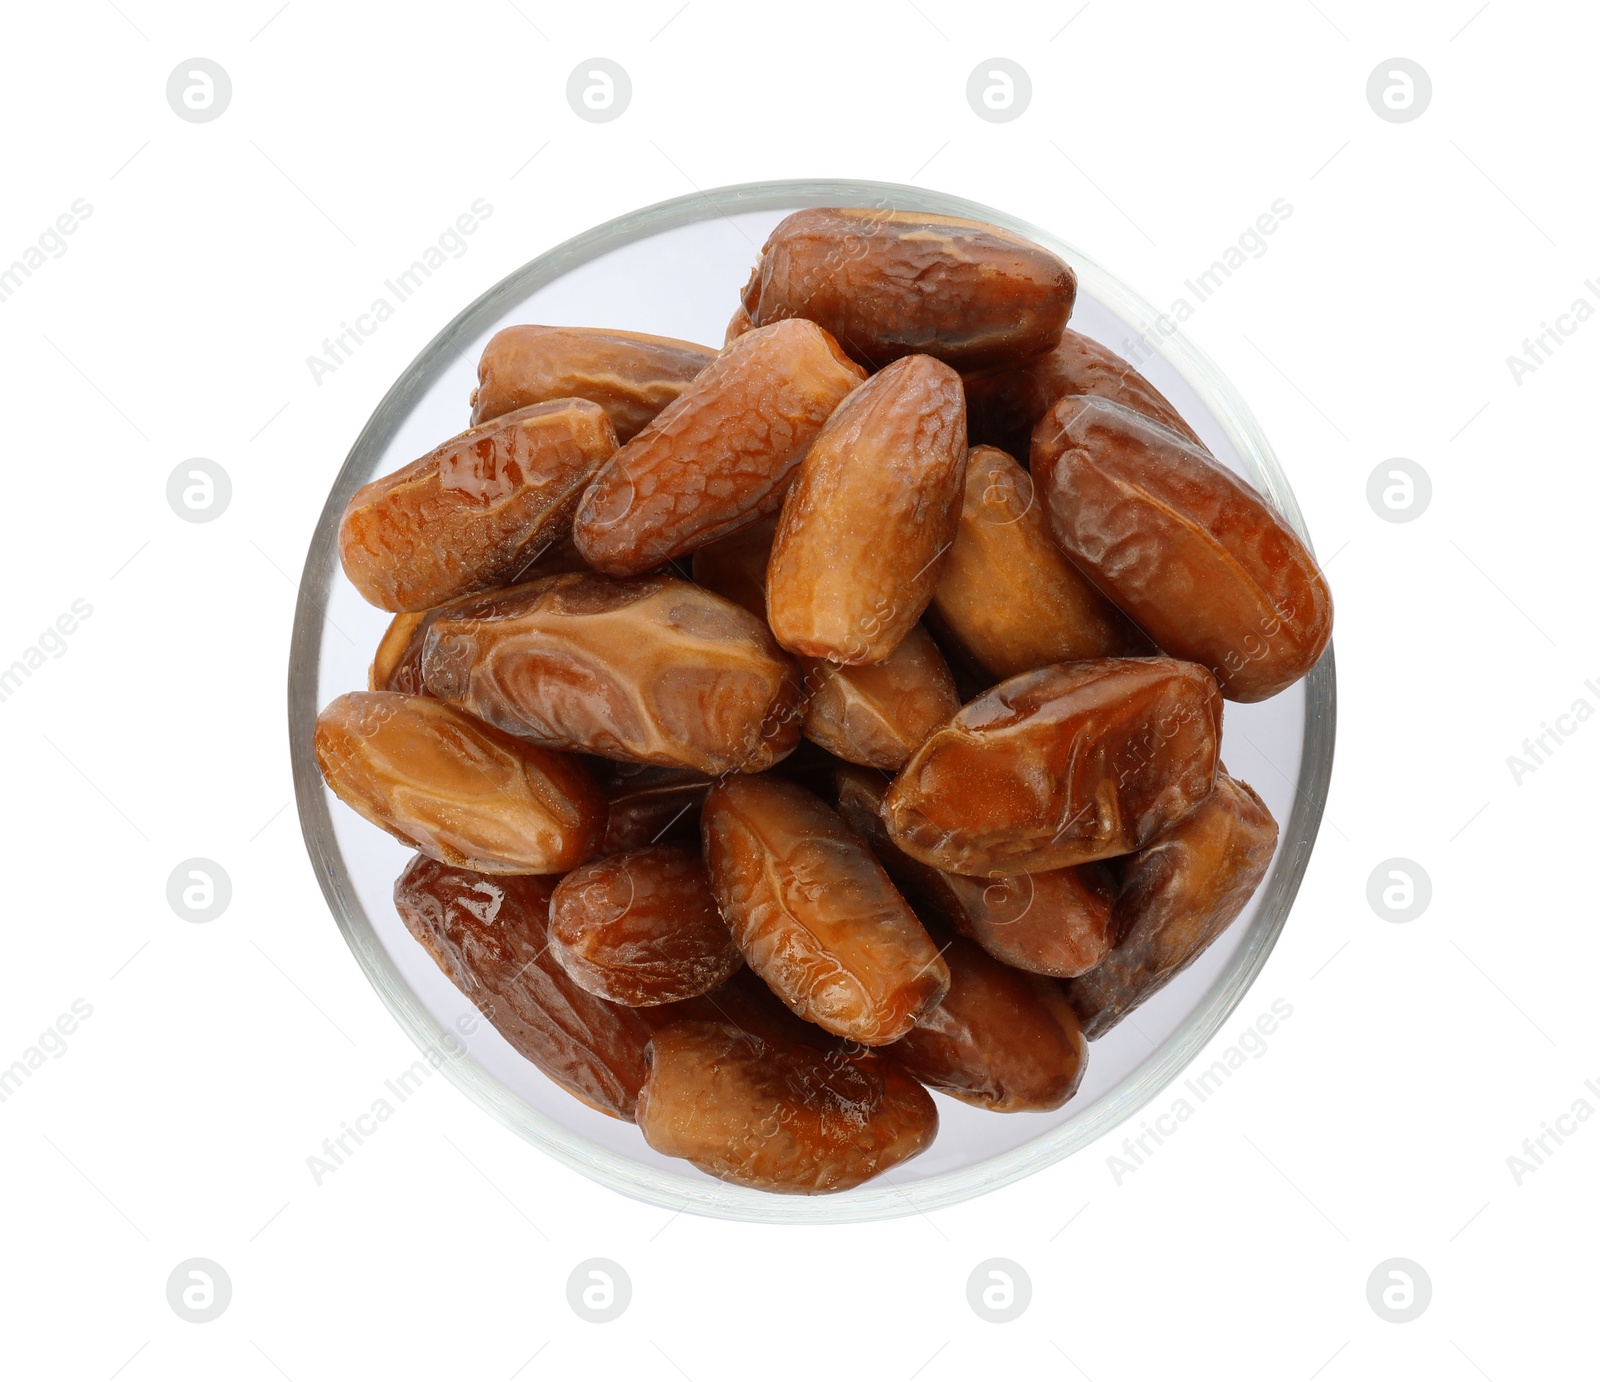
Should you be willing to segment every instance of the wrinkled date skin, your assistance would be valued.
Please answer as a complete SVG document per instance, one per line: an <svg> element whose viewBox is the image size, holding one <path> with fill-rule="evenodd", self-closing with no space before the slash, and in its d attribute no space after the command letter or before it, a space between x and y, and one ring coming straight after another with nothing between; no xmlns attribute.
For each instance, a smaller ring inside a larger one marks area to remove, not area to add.
<svg viewBox="0 0 1600 1382"><path fill-rule="evenodd" d="M395 884L394 898L400 918L451 981L522 1056L588 1105L617 1118L632 1121L647 1072L646 1054L652 1031L632 1010L614 1005L583 990L559 965L547 947L548 912L554 881L546 878L489 876L417 857Z"/></svg>
<svg viewBox="0 0 1600 1382"><path fill-rule="evenodd" d="M694 770L595 759L596 776L610 803L601 854L613 854L655 843L680 839L699 840L699 809L712 782Z"/></svg>
<svg viewBox="0 0 1600 1382"><path fill-rule="evenodd" d="M1221 704L1215 680L1203 667L1166 658L1092 660L1045 668L1009 679L969 703L919 748L888 790L883 812L892 840L911 857L948 871L990 877L1067 867L1138 850L1210 792L1215 778L1221 729Z"/></svg>
<svg viewBox="0 0 1600 1382"><path fill-rule="evenodd" d="M969 941L954 937L942 954L951 971L951 987L940 1005L887 1051L924 1085L970 1104L997 1112L1042 1111L1058 1108L1077 1091L1084 1071L1087 1047L1074 1012L1057 984L1001 965Z"/></svg>
<svg viewBox="0 0 1600 1382"><path fill-rule="evenodd" d="M958 528L934 589L933 608L942 625L992 677L1001 679L1059 662L1149 651L1148 642L1062 553L1051 534L1048 517L1028 471L1004 452L984 445L969 452Z"/></svg>
<svg viewBox="0 0 1600 1382"><path fill-rule="evenodd" d="M872 1047L893 1042L939 1001L948 985L948 973L931 939L866 846L822 801L792 782L766 775L725 779L709 793L702 814L703 851L719 909L747 963L795 1013L833 1033Z"/></svg>
<svg viewBox="0 0 1600 1382"><path fill-rule="evenodd" d="M550 943L558 961L581 987L610 1001L634 1008L694 998L720 986L743 962L719 913L697 848L659 844L595 860L566 875L556 887L550 905Z"/></svg>
<svg viewBox="0 0 1600 1382"><path fill-rule="evenodd" d="M844 664L865 664L883 661L917 622L932 597L942 559L956 534L966 457L965 405L957 373L929 356L909 356L886 367L841 404L808 450L782 508L767 572L767 619L778 642L793 652Z"/></svg>
<svg viewBox="0 0 1600 1382"><path fill-rule="evenodd" d="M636 1010L653 1032L683 1021L724 1023L779 1045L796 1043L826 1052L841 1051L847 1044L840 1038L798 1017L750 970L742 965L729 979L713 991L692 998Z"/></svg>
<svg viewBox="0 0 1600 1382"><path fill-rule="evenodd" d="M1003 964L1032 973L1061 978L1078 976L1098 965L1111 948L1116 884L1108 867L1102 862L998 878L973 877L937 870L904 854L891 840L881 814L887 779L871 771L847 766L836 771L837 810L846 823L867 841L899 890Z"/></svg>
<svg viewBox="0 0 1600 1382"><path fill-rule="evenodd" d="M825 331L809 321L791 321L741 335L644 429L602 467L582 497L574 522L574 537L581 555L594 569L615 576L638 575L777 511L802 456L835 408L865 377Z"/></svg>
<svg viewBox="0 0 1600 1382"><path fill-rule="evenodd" d="M897 771L924 740L959 709L954 680L932 637L916 624L884 661L865 666L842 667L820 660L807 660L804 679L809 692L802 729L806 737L846 762Z"/></svg>
<svg viewBox="0 0 1600 1382"><path fill-rule="evenodd" d="M319 766L330 789L360 815L435 860L488 873L565 873L597 852L605 829L606 801L586 769L572 757L513 738L433 698L370 691L348 693L331 703L318 717L314 743Z"/></svg>
<svg viewBox="0 0 1600 1382"><path fill-rule="evenodd" d="M1056 348L1023 363L970 373L964 379L969 415L969 431L974 439L990 443L1015 456L1027 457L1034 426L1054 404L1067 395L1093 395L1107 398L1155 420L1199 446L1201 441L1171 403L1130 363L1091 338L1067 328Z"/></svg>
<svg viewBox="0 0 1600 1382"><path fill-rule="evenodd" d="M1068 983L1064 990L1091 1040L1104 1034L1194 961L1239 915L1269 869L1279 828L1254 790L1222 772L1213 794L1129 862L1116 910L1117 943L1105 961L1093 971Z"/></svg>
<svg viewBox="0 0 1600 1382"><path fill-rule="evenodd" d="M1059 339L1075 302L1076 278L1072 268L1040 246L999 227L941 215L871 209L809 209L793 213L775 228L742 295L742 304L758 328L785 318L806 318L829 330L848 354L874 370L915 352L930 355L962 370L1017 362L1051 349Z"/></svg>
<svg viewBox="0 0 1600 1382"><path fill-rule="evenodd" d="M616 435L602 408L582 399L565 399L531 406L460 434L416 462L363 487L351 499L342 518L339 539L341 561L347 577L370 603L393 612L420 611L512 580L570 523L585 487L616 450Z"/></svg>
<svg viewBox="0 0 1600 1382"><path fill-rule="evenodd" d="M795 747L800 731L798 671L757 618L707 590L673 577L653 576L622 584L594 574L571 573L496 593L438 615L428 635L423 676L432 694L499 728L546 746L693 770L707 775L764 770Z"/></svg>
<svg viewBox="0 0 1600 1382"><path fill-rule="evenodd" d="M1052 408L1033 433L1032 472L1062 550L1167 653L1211 668L1228 699L1249 702L1272 696L1310 672L1332 636L1332 596L1311 555L1285 521L1248 486L1199 448L1127 408L1103 399L1067 397Z"/></svg>
<svg viewBox="0 0 1600 1382"><path fill-rule="evenodd" d="M814 1194L849 1190L927 1148L937 1132L938 1114L929 1094L896 1063L870 1052L859 1056L826 1055L806 1045L773 1042L724 1023L682 1022L658 1032L650 1045L650 1074L640 1094L637 1118L648 1145L663 1154L685 1158L705 1173L732 1183L780 1193Z"/></svg>
<svg viewBox="0 0 1600 1382"><path fill-rule="evenodd" d="M716 357L713 349L682 340L614 330L517 324L493 335L480 360L471 421L475 425L529 405L561 398L584 398L604 408L620 443L626 443L659 414Z"/></svg>

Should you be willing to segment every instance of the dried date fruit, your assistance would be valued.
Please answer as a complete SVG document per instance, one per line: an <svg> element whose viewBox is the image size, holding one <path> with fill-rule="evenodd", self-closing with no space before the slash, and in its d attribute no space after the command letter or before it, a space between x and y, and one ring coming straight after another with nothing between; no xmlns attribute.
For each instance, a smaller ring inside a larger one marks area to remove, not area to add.
<svg viewBox="0 0 1600 1382"><path fill-rule="evenodd" d="M616 576L638 575L777 511L800 459L837 405L865 376L825 331L809 321L787 321L737 337L652 423L618 451L596 474L578 506L573 532L580 553L594 569Z"/></svg>
<svg viewBox="0 0 1600 1382"><path fill-rule="evenodd" d="M600 852L608 855L664 841L699 838L699 809L712 782L704 775L692 770L596 759L596 764L604 764L605 770L596 774L609 803L606 831Z"/></svg>
<svg viewBox="0 0 1600 1382"><path fill-rule="evenodd" d="M796 1014L832 1032L868 1046L893 1042L938 1001L948 985L948 973L931 939L864 843L822 801L794 783L765 775L724 779L708 794L702 815L703 848L714 895L746 962Z"/></svg>
<svg viewBox="0 0 1600 1382"><path fill-rule="evenodd" d="M1290 527L1255 491L1202 450L1136 412L1101 398L1064 398L1040 421L1033 436L1032 471L1058 543L1073 561L1168 654L1210 667L1229 699L1254 702L1275 694L1310 672L1332 636L1332 597L1315 561Z"/></svg>
<svg viewBox="0 0 1600 1382"><path fill-rule="evenodd" d="M791 750L799 737L799 682L796 668L757 618L707 590L673 577L654 576L624 583L591 574L573 573L506 590L457 606L433 620L424 657L424 676L431 693L510 733L550 746L716 774L728 771L760 772Z"/></svg>
<svg viewBox="0 0 1600 1382"><path fill-rule="evenodd" d="M1148 651L1148 642L1063 554L1053 539L1045 510L1028 472L1004 452L985 445L969 451L961 511L954 541L941 569L931 605L942 625L992 677L1001 679L1059 662Z"/></svg>
<svg viewBox="0 0 1600 1382"><path fill-rule="evenodd" d="M886 1051L926 1086L967 1103L997 1112L1042 1111L1059 1108L1079 1089L1088 1051L1075 1014L1058 984L1001 965L973 943L955 937L942 953L951 971L951 986L940 1005Z"/></svg>
<svg viewBox="0 0 1600 1382"><path fill-rule="evenodd" d="M798 1043L827 1053L842 1050L847 1044L842 1039L795 1015L749 968L741 965L727 981L709 993L675 1002L635 1010L654 1032L683 1021L726 1023L769 1041L781 1044Z"/></svg>
<svg viewBox="0 0 1600 1382"><path fill-rule="evenodd" d="M884 801L884 818L895 844L916 859L951 872L988 876L1044 871L1124 854L1141 848L1212 790L1221 730L1221 705L1215 680L1203 667L1167 658L1089 660L1046 668L1012 677L969 703L919 748L892 784Z"/></svg>
<svg viewBox="0 0 1600 1382"><path fill-rule="evenodd" d="M637 1119L647 1143L658 1152L687 1159L705 1173L734 1184L783 1193L823 1194L852 1188L927 1148L937 1131L937 1110L925 1090L894 1062L870 1053L862 1056L825 1055L808 1046L767 1040L724 1023L682 1022L657 1032L650 1045L650 1073L640 1094Z"/></svg>
<svg viewBox="0 0 1600 1382"><path fill-rule="evenodd" d="M455 868L419 855L394 885L395 906L408 931L420 942L451 982L466 995L516 1051L586 1104L612 1116L632 1121L647 1072L646 1053L652 1030L630 1009L614 1005L585 991L561 968L547 946L548 914L554 880L539 877L491 875Z"/></svg>
<svg viewBox="0 0 1600 1382"><path fill-rule="evenodd" d="M1117 943L1105 961L1092 972L1068 982L1064 989L1089 1038L1097 1039L1191 964L1243 910L1269 868L1278 836L1277 825L1255 791L1221 771L1214 792L1129 861L1116 909Z"/></svg>
<svg viewBox="0 0 1600 1382"><path fill-rule="evenodd" d="M697 848L657 844L595 860L567 874L556 887L550 903L550 944L558 961L579 986L605 999L632 1007L644 1007L696 997L720 986L743 962L719 913Z"/></svg>
<svg viewBox="0 0 1600 1382"><path fill-rule="evenodd" d="M932 597L943 558L956 534L966 459L965 405L958 374L927 355L912 355L887 366L842 402L810 447L783 504L767 572L767 617L778 643L798 653L848 665L882 662L916 623Z"/></svg>
<svg viewBox="0 0 1600 1382"><path fill-rule="evenodd" d="M1098 342L1068 328L1055 348L1026 362L971 373L963 377L969 413L969 431L974 439L994 444L1014 456L1028 456L1033 427L1055 403L1067 395L1096 395L1130 408L1180 433L1196 445L1202 445L1197 435L1168 400L1127 361Z"/></svg>
<svg viewBox="0 0 1600 1382"><path fill-rule="evenodd" d="M393 692L347 692L321 711L315 729L315 753L328 787L356 812L391 834L441 862L489 873L562 873L583 863L598 850L605 826L606 802L590 775L576 759L520 740L475 720L439 700Z"/></svg>
<svg viewBox="0 0 1600 1382"><path fill-rule="evenodd" d="M831 332L848 354L874 370L912 353L928 354L964 371L1023 360L1055 347L1074 305L1077 278L1071 268L1053 254L1015 233L978 222L928 213L852 208L817 208L794 212L773 230L742 296L743 305L758 328L786 318L807 318Z"/></svg>
<svg viewBox="0 0 1600 1382"><path fill-rule="evenodd" d="M729 344L752 329L753 325L749 313L741 302L731 317L725 330L724 345Z"/></svg>
<svg viewBox="0 0 1600 1382"><path fill-rule="evenodd" d="M340 523L339 553L345 574L367 601L393 612L422 611L462 595L502 585L517 576L570 523L586 485L616 450L616 435L602 408L583 399L565 399L531 406L460 434L419 460L363 487L350 499Z"/></svg>
<svg viewBox="0 0 1600 1382"><path fill-rule="evenodd" d="M766 622L766 572L778 520L775 515L694 551L691 570L695 582L732 601Z"/></svg>
<svg viewBox="0 0 1600 1382"><path fill-rule="evenodd" d="M395 614L381 639L369 669L368 688L374 691L392 691L415 695L427 695L422 675L421 657L427 630L426 622L429 611L416 611Z"/></svg>
<svg viewBox="0 0 1600 1382"><path fill-rule="evenodd" d="M620 443L626 443L668 405L716 357L713 349L686 341L617 330L518 324L500 331L490 339L480 360L471 421L475 425L527 406L561 398L584 398L604 408Z"/></svg>
<svg viewBox="0 0 1600 1382"><path fill-rule="evenodd" d="M939 870L909 857L891 841L881 813L888 781L870 770L845 766L836 772L837 808L842 819L867 842L901 892L1005 965L1037 974L1063 978L1082 974L1099 964L1111 947L1116 884L1106 864L1096 862L1035 873L1020 873L998 878L974 877Z"/></svg>
<svg viewBox="0 0 1600 1382"><path fill-rule="evenodd" d="M914 750L960 708L953 679L934 641L921 626L915 624L886 660L866 666L843 667L819 660L807 660L804 674L809 693L803 723L804 735L841 760L894 771L903 765Z"/></svg>

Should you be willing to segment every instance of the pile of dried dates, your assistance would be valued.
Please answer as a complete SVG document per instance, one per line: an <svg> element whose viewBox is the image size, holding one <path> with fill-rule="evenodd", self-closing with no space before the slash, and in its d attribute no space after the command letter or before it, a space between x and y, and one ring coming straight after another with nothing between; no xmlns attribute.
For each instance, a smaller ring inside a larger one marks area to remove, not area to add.
<svg viewBox="0 0 1600 1382"><path fill-rule="evenodd" d="M649 1146L735 1184L798 1194L853 1187L928 1147L938 1125L930 1089L996 1112L1056 1109L1078 1090L1088 1045L1188 965L1239 914L1270 866L1278 827L1255 793L1219 764L1223 700L1260 701L1307 675L1331 637L1331 595L1310 554L1281 516L1210 455L1175 408L1126 362L1068 327L1077 279L1061 259L1007 230L949 217L877 210L809 209L786 218L767 241L720 349L628 332L530 325L503 329L485 347L468 430L352 497L339 530L343 569L364 598L394 614L364 691L340 696L319 715L314 745L329 788L362 816L420 851L394 889L404 925L515 1048L587 1105L638 1124Z"/></svg>

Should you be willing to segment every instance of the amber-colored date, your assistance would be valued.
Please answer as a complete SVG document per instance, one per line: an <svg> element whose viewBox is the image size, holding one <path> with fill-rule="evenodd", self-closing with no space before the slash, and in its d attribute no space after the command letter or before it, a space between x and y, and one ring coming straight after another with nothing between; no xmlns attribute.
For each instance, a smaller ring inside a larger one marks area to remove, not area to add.
<svg viewBox="0 0 1600 1382"><path fill-rule="evenodd" d="M433 622L424 656L424 678L431 692L494 726L546 746L694 770L706 774L761 771L791 750L799 737L799 672L758 619L717 595L675 577L655 576L624 583L591 574L572 573L502 591L442 612Z"/></svg>
<svg viewBox="0 0 1600 1382"><path fill-rule="evenodd" d="M1087 1047L1074 1012L1057 983L1008 968L965 939L953 938L942 953L951 973L951 987L938 1007L889 1049L888 1053L927 1086L963 1101L995 1112L1040 1111L1061 1107L1077 1090L1084 1071Z"/></svg>
<svg viewBox="0 0 1600 1382"><path fill-rule="evenodd" d="M766 622L766 573L778 520L775 515L694 551L691 568L695 582L732 601Z"/></svg>
<svg viewBox="0 0 1600 1382"><path fill-rule="evenodd" d="M699 838L699 810L711 782L706 776L689 769L594 759L595 774L610 803L602 854L613 854L659 842Z"/></svg>
<svg viewBox="0 0 1600 1382"><path fill-rule="evenodd" d="M698 849L658 844L594 860L564 877L555 889L550 905L550 942L557 959L577 983L597 996L632 1007L644 1007L696 997L718 987L742 964L740 954L718 912Z"/></svg>
<svg viewBox="0 0 1600 1382"><path fill-rule="evenodd" d="M681 393L685 386L716 357L713 349L686 341L617 330L517 324L493 335L480 359L471 420L474 425L529 405L559 398L584 398L602 407L610 418L619 442L626 443Z"/></svg>
<svg viewBox="0 0 1600 1382"><path fill-rule="evenodd" d="M893 843L881 814L888 780L868 769L846 767L836 770L837 811L847 824L867 841L899 890L1003 964L1032 973L1063 978L1086 973L1102 960L1111 947L1116 884L1106 864L1096 863L996 878L967 876L936 869L908 856Z"/></svg>
<svg viewBox="0 0 1600 1382"><path fill-rule="evenodd" d="M1117 943L1105 961L1092 972L1068 982L1065 991L1090 1039L1101 1036L1193 962L1241 912L1269 869L1279 828L1255 791L1221 771L1213 793L1129 862L1116 908Z"/></svg>
<svg viewBox="0 0 1600 1382"><path fill-rule="evenodd" d="M739 336L679 396L599 470L578 507L573 531L580 553L594 569L616 576L638 575L778 510L797 464L836 406L865 376L823 329L808 321L790 321Z"/></svg>
<svg viewBox="0 0 1600 1382"><path fill-rule="evenodd" d="M570 522L586 485L616 449L616 435L602 408L583 399L565 399L531 406L460 434L419 460L363 487L351 498L341 521L339 544L344 573L369 602L394 612L426 610L462 595L502 585L516 577Z"/></svg>
<svg viewBox="0 0 1600 1382"><path fill-rule="evenodd" d="M430 697L371 691L344 694L318 716L314 743L319 766L330 789L363 817L436 860L489 873L562 873L584 862L598 850L605 828L606 802L587 770L573 757L518 740Z"/></svg>
<svg viewBox="0 0 1600 1382"><path fill-rule="evenodd" d="M781 1193L816 1194L852 1188L927 1148L937 1132L937 1111L927 1092L893 1061L869 1052L858 1056L822 1053L809 1046L772 1041L723 1023L680 1022L658 1032L650 1044L650 1074L640 1094L637 1119L648 1145L663 1154L685 1158L707 1174L732 1183Z"/></svg>
<svg viewBox="0 0 1600 1382"><path fill-rule="evenodd" d="M767 572L767 617L779 643L797 653L847 664L880 663L916 623L932 597L942 559L956 534L966 456L965 407L958 374L932 357L915 354L887 366L841 404L806 453L782 509Z"/></svg>
<svg viewBox="0 0 1600 1382"><path fill-rule="evenodd" d="M792 317L811 319L832 333L849 355L874 369L913 353L929 354L963 370L1020 361L1054 347L1076 301L1076 276L1062 260L1023 237L991 225L930 213L820 207L796 212L774 228L741 299L757 327Z"/></svg>
<svg viewBox="0 0 1600 1382"><path fill-rule="evenodd" d="M843 667L816 659L805 663L806 685L809 692L802 729L806 737L845 762L897 771L924 740L959 709L954 680L932 637L919 625L914 625L885 661L863 666Z"/></svg>
<svg viewBox="0 0 1600 1382"><path fill-rule="evenodd" d="M870 1046L896 1040L938 1002L948 985L948 973L931 939L864 843L822 801L792 782L767 775L724 779L709 793L702 814L703 847L714 896L747 963L796 1014L832 1032Z"/></svg>
<svg viewBox="0 0 1600 1382"><path fill-rule="evenodd" d="M1203 667L1166 658L1092 660L1055 666L1013 677L973 700L920 747L890 787L883 815L895 844L915 858L951 872L991 876L1048 870L1131 852L1143 846L1212 790L1221 731L1221 704L1215 680Z"/></svg>
<svg viewBox="0 0 1600 1382"><path fill-rule="evenodd" d="M1288 524L1253 490L1204 451L1136 412L1101 398L1064 398L1040 421L1033 436L1032 471L1058 541L1068 556L1166 652L1211 668L1228 699L1254 702L1275 694L1310 672L1332 636L1332 595L1314 560Z"/></svg>
<svg viewBox="0 0 1600 1382"><path fill-rule="evenodd" d="M375 652L368 674L368 689L375 691L392 691L415 695L428 695L423 679L421 660L426 636L429 611L415 611L396 614L386 629Z"/></svg>
<svg viewBox="0 0 1600 1382"><path fill-rule="evenodd" d="M1001 679L1058 662L1148 651L1148 642L1063 554L1051 535L1048 517L1028 472L1004 452L985 445L969 451L959 524L933 595L933 609L944 627L991 676Z"/></svg>
<svg viewBox="0 0 1600 1382"><path fill-rule="evenodd" d="M970 373L963 378L969 411L969 431L974 440L992 443L1014 456L1027 457L1033 427L1053 405L1067 395L1093 395L1108 398L1169 427L1199 446L1199 439L1172 404L1127 361L1099 343L1068 328L1055 348L1023 363Z"/></svg>
<svg viewBox="0 0 1600 1382"><path fill-rule="evenodd" d="M517 1051L557 1083L594 1108L626 1121L634 1118L639 1090L647 1075L646 1052L652 1029L633 1012L585 992L558 964L547 946L548 913L554 881L546 878L493 876L456 868L418 856L395 884L394 900L403 923L450 979Z"/></svg>
<svg viewBox="0 0 1600 1382"><path fill-rule="evenodd" d="M676 1002L636 1010L654 1032L682 1021L725 1023L777 1044L800 1043L828 1053L841 1050L849 1043L794 1014L749 967L740 966L729 979L711 992Z"/></svg>

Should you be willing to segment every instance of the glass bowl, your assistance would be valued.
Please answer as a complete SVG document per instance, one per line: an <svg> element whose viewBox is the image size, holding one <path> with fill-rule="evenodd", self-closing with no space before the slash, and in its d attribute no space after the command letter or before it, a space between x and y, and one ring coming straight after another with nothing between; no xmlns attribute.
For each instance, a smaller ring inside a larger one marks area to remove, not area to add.
<svg viewBox="0 0 1600 1382"><path fill-rule="evenodd" d="M376 408L333 482L307 556L293 631L289 680L290 745L299 814L310 858L334 917L370 983L428 1060L480 1106L551 1156L622 1193L662 1206L722 1217L771 1222L850 1222L923 1212L1005 1185L1068 1156L1132 1117L1163 1092L1232 1014L1265 962L1288 916L1321 821L1335 740L1335 674L1331 647L1307 679L1269 701L1226 708L1223 756L1231 772L1257 788L1281 826L1273 868L1242 917L1187 971L1091 1047L1083 1088L1064 1108L1048 1113L993 1114L936 1094L942 1127L931 1149L853 1191L815 1197L775 1195L724 1183L649 1148L636 1127L587 1108L514 1051L449 982L397 919L390 893L411 852L342 805L322 784L311 745L316 711L343 691L365 687L369 659L390 616L362 601L338 567L336 531L347 500L359 486L416 458L468 425L468 400L483 344L500 327L522 321L621 328L717 344L769 228L794 209L817 205L872 206L955 215L1005 226L1049 248L1075 267L1080 285L1072 326L1128 356L1179 409L1220 461L1245 477L1310 541L1286 478L1249 410L1213 364L1150 306L1108 272L1055 235L991 208L914 187L858 181L788 181L723 187L640 209L577 236L511 274L458 314L408 367Z"/></svg>

